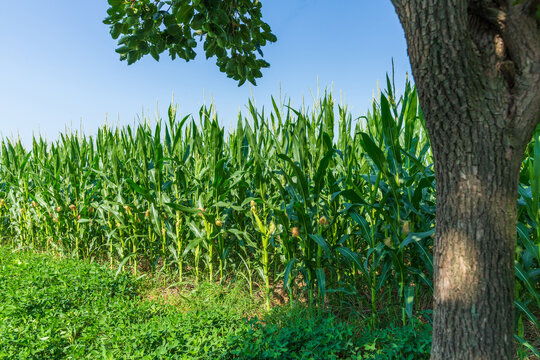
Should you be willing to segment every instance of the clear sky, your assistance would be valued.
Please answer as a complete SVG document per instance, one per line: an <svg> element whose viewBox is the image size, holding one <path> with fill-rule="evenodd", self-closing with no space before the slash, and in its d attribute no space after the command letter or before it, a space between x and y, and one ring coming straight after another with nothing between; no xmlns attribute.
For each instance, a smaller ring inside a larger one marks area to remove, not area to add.
<svg viewBox="0 0 540 360"><path fill-rule="evenodd" d="M108 6L106 0L62 0L46 1L28 0L23 1L2 1L2 20L0 26L0 134L8 137L20 135L25 144L29 144L33 133L39 133L53 141L66 126L92 133L108 119L111 124L127 124L139 120L143 112L153 118L158 111L164 118L173 94L181 114L196 114L204 99L209 103L212 98L216 106L220 123L228 129L236 123L238 111L243 111L252 93L258 107L268 105L270 96L279 97L280 85L282 97L290 98L293 105L312 104L312 94L316 94L318 78L321 91L333 85L335 97L339 99L340 91L354 116L364 114L371 101L378 79L382 85L394 59L397 87L402 88L406 72L411 74L403 32L389 0L263 0L263 14L279 41L262 49L271 67L263 70L263 77L253 89L248 86L237 87L237 83L219 72L214 59L206 60L204 54L198 54L197 60L187 63L182 60L171 61L164 55L159 63L149 56L131 66L119 61L115 41L110 37L108 27L102 23Z"/></svg>

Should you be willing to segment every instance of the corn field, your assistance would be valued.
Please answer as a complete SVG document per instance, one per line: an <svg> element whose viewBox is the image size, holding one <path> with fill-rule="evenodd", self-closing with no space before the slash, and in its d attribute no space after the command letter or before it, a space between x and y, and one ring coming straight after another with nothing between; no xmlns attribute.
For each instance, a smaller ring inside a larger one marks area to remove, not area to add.
<svg viewBox="0 0 540 360"><path fill-rule="evenodd" d="M432 297L432 237L434 233L435 201L433 163L415 88L407 81L403 95L398 96L389 78L388 85L365 117L354 119L345 106L336 105L330 93L317 100L311 109L295 109L272 101L272 108L259 110L250 101L247 117L239 115L235 130L225 133L212 106L200 108L197 121L192 115L177 119L177 108L170 106L167 118L119 128L101 127L95 136L73 133L61 134L59 140L51 143L37 136L28 150L18 141L2 139L0 163L0 240L14 247L26 247L59 252L69 256L100 261L133 273L162 271L184 282L246 280L252 294L261 294L268 308L275 291L282 291L288 299L303 298L318 305L332 299L356 299L356 307L365 309L366 319L373 324L391 305L398 309L398 317L404 324L418 312L420 299ZM516 307L519 313L516 336L524 344L524 322L540 329L537 317L540 304L540 209L540 132L536 133L524 156L519 189L516 261Z"/></svg>

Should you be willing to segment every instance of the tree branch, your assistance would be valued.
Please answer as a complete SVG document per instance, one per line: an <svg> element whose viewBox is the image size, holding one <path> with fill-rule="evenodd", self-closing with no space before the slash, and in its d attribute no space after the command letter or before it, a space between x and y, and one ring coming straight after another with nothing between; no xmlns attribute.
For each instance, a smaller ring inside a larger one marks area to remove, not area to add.
<svg viewBox="0 0 540 360"><path fill-rule="evenodd" d="M512 95L514 100L512 106L508 111L513 118L517 133L528 140L536 127L540 118L540 72L540 29L534 12L539 2L535 0L523 2L514 6L510 7L506 19L506 24L503 38L510 58L514 63L516 80Z"/></svg>
<svg viewBox="0 0 540 360"><path fill-rule="evenodd" d="M468 9L475 15L484 20L497 29L499 33L503 34L504 30L506 16L506 12L499 8L491 1L472 1Z"/></svg>

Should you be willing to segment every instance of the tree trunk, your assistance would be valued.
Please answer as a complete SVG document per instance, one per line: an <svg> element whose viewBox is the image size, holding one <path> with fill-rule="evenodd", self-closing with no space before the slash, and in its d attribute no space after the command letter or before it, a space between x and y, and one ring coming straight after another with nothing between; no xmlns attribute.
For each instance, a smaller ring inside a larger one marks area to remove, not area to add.
<svg viewBox="0 0 540 360"><path fill-rule="evenodd" d="M432 359L512 359L514 354L514 257L516 233L518 176L523 153L540 118L540 30L532 9L538 1L525 1L513 7L508 1L424 0L392 0L404 29L413 72L433 151L437 194L436 231L434 249L434 303Z"/></svg>
<svg viewBox="0 0 540 360"><path fill-rule="evenodd" d="M514 270L513 266L516 231L516 214L517 192L520 157L513 155L507 159L504 132L496 129L492 123L493 132L475 125L450 128L446 131L432 128L430 132L434 146L437 199L437 210L436 235L434 249L434 273L435 281L434 326L432 352L435 359L512 359L514 319L513 310Z"/></svg>

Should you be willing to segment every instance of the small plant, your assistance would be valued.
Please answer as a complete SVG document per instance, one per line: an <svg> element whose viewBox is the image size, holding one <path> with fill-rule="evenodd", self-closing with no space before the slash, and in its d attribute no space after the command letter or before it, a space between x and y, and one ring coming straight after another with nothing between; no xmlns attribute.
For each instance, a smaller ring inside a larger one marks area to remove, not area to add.
<svg viewBox="0 0 540 360"><path fill-rule="evenodd" d="M339 321L330 314L319 312L300 305L279 307L268 313L247 320L245 316L253 313L256 308L241 286L226 288L218 284L207 282L192 290L174 294L169 298L164 297L164 287L147 280L135 280L129 274L115 273L101 266L79 260L58 259L51 256L10 250L0 246L0 359L44 358L49 359L75 358L80 359L112 358L117 359L337 359L347 358L354 359L361 354L419 354L426 349L419 340L426 334L414 335L418 325L403 330L391 328L388 332L378 332L363 338L356 336L356 326Z"/></svg>
<svg viewBox="0 0 540 360"><path fill-rule="evenodd" d="M407 360L430 359L431 343L431 335L432 329L430 325L423 324L414 319L408 325L401 327L392 327L380 329L372 332L367 331L362 334L361 339L361 350L358 359L376 359L380 360L387 359L402 359Z"/></svg>

